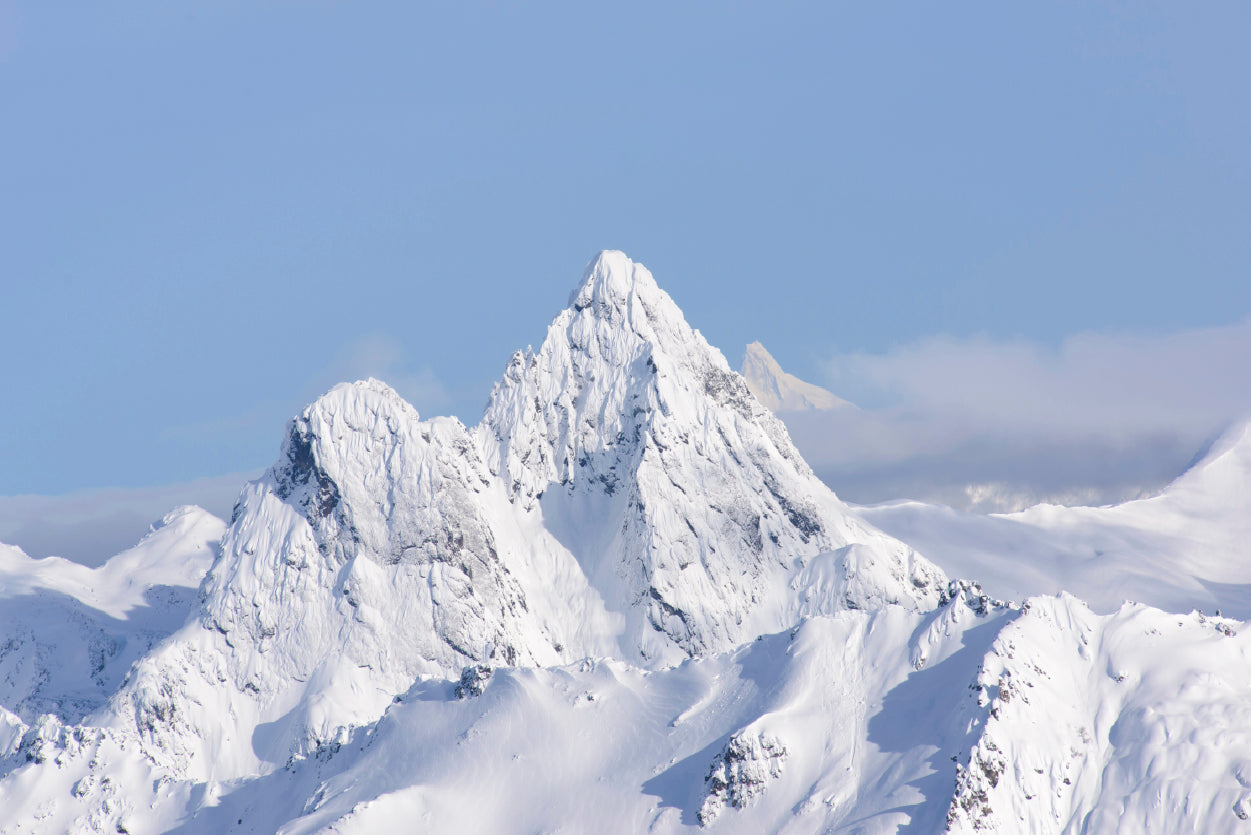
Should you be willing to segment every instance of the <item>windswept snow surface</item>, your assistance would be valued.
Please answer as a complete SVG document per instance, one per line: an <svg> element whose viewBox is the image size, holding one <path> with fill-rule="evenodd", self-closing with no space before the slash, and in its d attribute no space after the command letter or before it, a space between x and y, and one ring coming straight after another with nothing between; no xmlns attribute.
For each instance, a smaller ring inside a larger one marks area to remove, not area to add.
<svg viewBox="0 0 1251 835"><path fill-rule="evenodd" d="M860 508L863 517L929 555L953 576L978 578L994 594L1015 599L1065 590L1085 600L1098 612L1112 612L1128 599L1172 611L1215 610L1242 619L1251 618L1251 425L1251 421L1232 427L1201 460L1156 496L1109 507L1070 507L1043 504L1015 514L984 516L911 501Z"/></svg>
<svg viewBox="0 0 1251 835"><path fill-rule="evenodd" d="M515 354L474 429L448 418L424 419L382 382L338 385L289 423L277 463L242 492L228 527L186 508L99 572L0 550L0 595L36 605L2 610L0 712L0 832L635 832L1238 831L1251 812L1251 676L1241 622L1136 605L1094 611L1071 595L1007 602L945 572L870 522L891 509L850 510L810 472L779 422L640 266L614 251L594 259L539 348ZM1035 575L1021 568L981 528L964 531L969 548L942 552L956 577L978 567L989 587L1043 583L1038 545L1061 530L1073 549L1116 528L1120 562L1156 579L1174 557L1232 599L1244 599L1238 566L1226 560L1246 532L1246 432L1149 504L1096 510L1065 527L1041 510L991 522L1031 531ZM183 589L157 630L133 631L160 588ZM98 635L122 645L89 683ZM87 627L58 625L67 604L96 614Z"/></svg>
<svg viewBox="0 0 1251 835"><path fill-rule="evenodd" d="M740 367L740 371L750 391L761 403L774 412L813 410L821 411L853 406L849 402L841 399L824 389L785 372L759 341L747 345Z"/></svg>

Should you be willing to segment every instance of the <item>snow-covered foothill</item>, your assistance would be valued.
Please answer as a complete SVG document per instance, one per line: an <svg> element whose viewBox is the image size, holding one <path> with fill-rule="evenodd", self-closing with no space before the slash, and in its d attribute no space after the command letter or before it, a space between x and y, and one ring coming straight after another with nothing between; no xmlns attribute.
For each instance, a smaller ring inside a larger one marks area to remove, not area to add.
<svg viewBox="0 0 1251 835"><path fill-rule="evenodd" d="M1251 791L1251 642L1237 631L1243 624L1196 613L1180 615L1129 603L1111 615L1097 616L1077 598L1063 596L1028 600L1021 616L1001 631L983 662L975 695L988 712L979 740L962 761L948 826L954 832L1242 832Z"/></svg>

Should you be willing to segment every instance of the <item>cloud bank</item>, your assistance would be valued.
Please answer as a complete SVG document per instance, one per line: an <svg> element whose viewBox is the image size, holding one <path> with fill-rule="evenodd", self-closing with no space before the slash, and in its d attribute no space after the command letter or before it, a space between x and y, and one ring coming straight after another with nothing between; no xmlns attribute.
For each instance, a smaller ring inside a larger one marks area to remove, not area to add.
<svg viewBox="0 0 1251 835"><path fill-rule="evenodd" d="M784 415L801 452L836 491L851 501L874 502L905 497L939 501L975 510L1010 510L1042 500L1095 504L1147 495L1178 475L1228 423L1251 413L1251 318L1235 324L1152 336L1092 333L1071 336L1054 348L1023 341L937 337L898 347L884 354L851 353L830 358L824 383L835 393L863 405L862 410Z"/></svg>
<svg viewBox="0 0 1251 835"><path fill-rule="evenodd" d="M0 497L0 542L18 546L30 556L38 558L55 555L91 566L99 565L113 555L133 546L147 533L151 525L173 508L185 504L195 504L224 519L228 519L243 484L261 474L257 471L200 479L178 484L136 489L112 488L79 491L58 496L27 495Z"/></svg>

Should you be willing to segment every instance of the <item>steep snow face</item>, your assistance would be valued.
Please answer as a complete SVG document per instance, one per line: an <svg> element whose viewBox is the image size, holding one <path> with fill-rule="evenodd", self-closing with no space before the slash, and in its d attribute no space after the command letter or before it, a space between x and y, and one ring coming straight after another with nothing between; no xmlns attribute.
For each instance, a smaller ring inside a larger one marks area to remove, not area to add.
<svg viewBox="0 0 1251 835"><path fill-rule="evenodd" d="M383 383L372 381L337 386L290 424L280 460L263 479L245 487L218 559L205 580L201 623L192 626L137 671L127 708L141 732L153 731L151 742L181 768L213 767L220 776L235 776L314 751L377 716L394 695L422 676L453 676L467 663L491 660L510 665L546 665L608 649L609 621L573 561L542 538L521 535L501 486L485 468L465 428L453 418L421 422L416 412ZM233 763L219 748L263 725L269 729ZM235 719L235 727L221 734L222 713ZM173 738L160 738L174 724ZM207 667L201 657L219 659Z"/></svg>
<svg viewBox="0 0 1251 835"><path fill-rule="evenodd" d="M803 462L782 425L749 391L745 382L687 321L645 268L618 252L602 252L591 264L538 350L515 354L475 433L488 464L520 509L541 513L545 525L576 557L611 609L627 613L626 657L663 660L721 650L793 622L797 605L791 583L817 554L858 546L857 560L840 562L844 581L828 607L888 602L923 608L935 605L944 577L914 552L854 519Z"/></svg>
<svg viewBox="0 0 1251 835"><path fill-rule="evenodd" d="M198 600L196 589L208 568L226 524L199 507L186 506L169 512L138 545L121 553L95 569L55 557L33 560L16 548L0 544L0 705L29 725L43 713L74 723L105 703L116 690L133 663L157 643L186 622Z"/></svg>
<svg viewBox="0 0 1251 835"><path fill-rule="evenodd" d="M784 371L760 342L752 342L747 347L740 367L740 371L750 391L761 403L774 412L813 410L828 410L852 406L849 402L841 399L830 392Z"/></svg>
<svg viewBox="0 0 1251 835"><path fill-rule="evenodd" d="M1246 560L1247 543L1251 541L1251 423L1244 423L1229 430L1204 458L1156 496L1109 507L1074 507L1039 505L1018 513L986 517L913 501L859 509L868 520L923 551L954 576L975 577L997 594L1016 599L1068 590L1102 613L1114 612L1124 600L1134 600L1173 611L1217 609L1240 618L1251 618L1251 564Z"/></svg>

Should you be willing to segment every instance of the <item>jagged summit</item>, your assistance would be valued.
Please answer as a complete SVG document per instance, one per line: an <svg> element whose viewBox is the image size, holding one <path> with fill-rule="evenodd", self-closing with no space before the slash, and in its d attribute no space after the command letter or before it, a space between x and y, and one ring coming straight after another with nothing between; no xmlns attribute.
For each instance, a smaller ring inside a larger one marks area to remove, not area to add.
<svg viewBox="0 0 1251 835"><path fill-rule="evenodd" d="M772 411L830 410L853 405L826 390L785 372L759 341L747 345L740 370L754 396Z"/></svg>
<svg viewBox="0 0 1251 835"><path fill-rule="evenodd" d="M569 324L577 323L579 329L597 328L603 333L619 330L632 334L656 350L664 351L677 361L692 360L693 368L710 361L728 367L719 351L707 343L699 332L688 324L681 310L667 293L659 287L649 270L617 250L603 250L589 263L579 284L570 295L567 310ZM563 314L551 326L555 328L565 323Z"/></svg>
<svg viewBox="0 0 1251 835"><path fill-rule="evenodd" d="M856 522L804 463L780 421L751 394L744 380L687 320L645 269L618 252L603 252L590 264L568 307L555 318L540 349L514 355L475 432L487 464L522 511L541 513L545 524L575 556L611 610L627 614L626 654L671 659L674 648L691 655L714 651L793 619L795 600L787 591L793 575L820 553L867 542L853 595L925 606L937 600L939 572L899 544ZM832 607L856 601L827 600Z"/></svg>
<svg viewBox="0 0 1251 835"><path fill-rule="evenodd" d="M502 476L511 495L528 504L551 483L569 483L577 464L608 447L637 446L654 413L696 422L702 417L693 409L706 401L701 395L711 395L720 405L729 405L749 420L764 422L787 458L800 461L782 426L751 396L741 378L732 372L723 355L688 324L677 305L656 284L650 273L618 251L603 251L590 263L567 308L555 318L540 349L515 353L501 381L495 385L477 433L493 471Z"/></svg>

